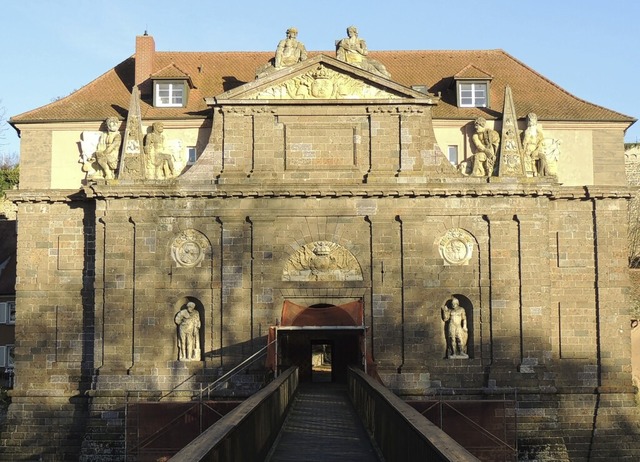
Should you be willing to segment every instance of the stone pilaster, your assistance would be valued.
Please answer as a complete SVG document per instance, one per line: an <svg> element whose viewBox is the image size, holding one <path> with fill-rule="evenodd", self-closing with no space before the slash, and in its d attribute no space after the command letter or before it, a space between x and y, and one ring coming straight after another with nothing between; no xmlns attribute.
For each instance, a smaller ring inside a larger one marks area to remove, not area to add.
<svg viewBox="0 0 640 462"><path fill-rule="evenodd" d="M490 321L491 325L492 355L491 375L498 386L504 386L516 372L521 356L520 282L519 275L519 235L518 224L513 215L508 213L494 214L488 217L490 242L489 241L490 263L491 295L490 305L491 309Z"/></svg>

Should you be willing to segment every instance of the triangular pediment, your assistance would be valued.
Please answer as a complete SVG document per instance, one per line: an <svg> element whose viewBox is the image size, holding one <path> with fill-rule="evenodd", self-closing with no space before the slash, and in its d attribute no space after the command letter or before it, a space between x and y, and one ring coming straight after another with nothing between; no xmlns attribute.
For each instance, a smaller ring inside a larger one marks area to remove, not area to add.
<svg viewBox="0 0 640 462"><path fill-rule="evenodd" d="M436 104L437 97L417 91L328 56L321 54L290 67L276 71L212 98L207 98L207 104L212 104L242 100L389 100L412 99L428 104Z"/></svg>

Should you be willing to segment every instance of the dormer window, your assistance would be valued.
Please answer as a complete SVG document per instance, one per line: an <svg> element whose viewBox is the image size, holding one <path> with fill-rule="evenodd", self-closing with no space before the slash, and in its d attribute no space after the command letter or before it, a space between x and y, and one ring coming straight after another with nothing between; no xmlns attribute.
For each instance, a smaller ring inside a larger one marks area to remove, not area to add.
<svg viewBox="0 0 640 462"><path fill-rule="evenodd" d="M493 76L487 73L475 66L470 64L454 75L454 79L456 87L457 101L457 106L462 108L469 107L490 107L490 99L489 101L490 90L489 86Z"/></svg>
<svg viewBox="0 0 640 462"><path fill-rule="evenodd" d="M154 83L154 107L184 107L186 102L186 93L185 89L186 85L186 81L180 80L156 80Z"/></svg>
<svg viewBox="0 0 640 462"><path fill-rule="evenodd" d="M458 82L458 107L488 107L488 82L468 82Z"/></svg>
<svg viewBox="0 0 640 462"><path fill-rule="evenodd" d="M193 83L189 75L172 63L151 75L151 79L153 83L153 103L154 107L186 107L188 98L188 92L190 88L194 88Z"/></svg>

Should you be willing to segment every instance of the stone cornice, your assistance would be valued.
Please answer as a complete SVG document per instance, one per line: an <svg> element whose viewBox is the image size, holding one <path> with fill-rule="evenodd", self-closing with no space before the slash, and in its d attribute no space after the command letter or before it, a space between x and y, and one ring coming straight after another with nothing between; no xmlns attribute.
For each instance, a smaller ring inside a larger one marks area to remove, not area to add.
<svg viewBox="0 0 640 462"><path fill-rule="evenodd" d="M7 199L15 203L61 203L97 199L161 198L215 198L219 199L242 198L380 198L389 197L393 198L500 197L546 197L553 200L632 199L634 188L619 186L606 187L602 186L567 187L547 185L490 184L448 185L439 183L416 186L380 185L317 187L309 186L302 188L298 185L264 184L259 188L250 188L244 185L226 185L222 186L209 183L200 183L185 185L152 183L147 182L136 184L88 184L81 190L14 190L6 191Z"/></svg>
<svg viewBox="0 0 640 462"><path fill-rule="evenodd" d="M17 204L20 203L40 203L44 202L49 203L54 203L58 202L65 203L86 200L86 194L82 189L76 190L36 189L23 190L22 188L6 191L7 199Z"/></svg>
<svg viewBox="0 0 640 462"><path fill-rule="evenodd" d="M439 183L416 186L390 185L366 185L355 187L343 186L321 187L277 184L262 184L260 188L252 188L245 185L226 185L222 186L209 183L201 183L185 186L174 184L164 187L159 185L139 184L119 185L97 184L87 185L84 189L87 198L106 199L131 198L216 198L220 199L235 198L345 198L353 197L366 198L468 197L546 197L550 199L572 199L576 200L599 199L631 199L633 189L626 187L567 187L547 185L490 184L448 185Z"/></svg>

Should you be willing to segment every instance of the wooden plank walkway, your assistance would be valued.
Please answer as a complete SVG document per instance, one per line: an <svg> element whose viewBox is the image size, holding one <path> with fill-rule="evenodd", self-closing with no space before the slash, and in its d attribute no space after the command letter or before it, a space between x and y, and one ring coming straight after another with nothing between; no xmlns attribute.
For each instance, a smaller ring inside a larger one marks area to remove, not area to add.
<svg viewBox="0 0 640 462"><path fill-rule="evenodd" d="M295 398L279 436L266 460L268 462L289 462L293 461L318 462L349 461L368 462L381 462L382 460L363 426L348 397L346 385L327 383L312 383L310 384L300 384Z"/></svg>

